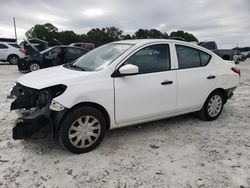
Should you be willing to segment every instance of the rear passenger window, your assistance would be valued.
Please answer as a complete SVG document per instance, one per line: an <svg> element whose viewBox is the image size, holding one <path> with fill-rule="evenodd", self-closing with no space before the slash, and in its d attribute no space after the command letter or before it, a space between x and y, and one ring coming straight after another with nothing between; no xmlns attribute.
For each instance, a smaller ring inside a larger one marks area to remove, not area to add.
<svg viewBox="0 0 250 188"><path fill-rule="evenodd" d="M9 44L9 45L14 47L17 48L22 48L17 44L16 44L12 43L14 44Z"/></svg>
<svg viewBox="0 0 250 188"><path fill-rule="evenodd" d="M82 50L77 48L67 48L66 52L67 50L67 55L73 56L76 55L82 55Z"/></svg>
<svg viewBox="0 0 250 188"><path fill-rule="evenodd" d="M204 52L200 51L201 65L204 66L205 66L209 63L211 56Z"/></svg>
<svg viewBox="0 0 250 188"><path fill-rule="evenodd" d="M178 58L179 69L192 68L204 66L206 66L209 62L211 58L212 57L208 54L197 49L196 49L189 47L180 45L176 45L177 58Z"/></svg>
<svg viewBox="0 0 250 188"><path fill-rule="evenodd" d="M0 49L7 49L9 47L5 45L0 43Z"/></svg>
<svg viewBox="0 0 250 188"><path fill-rule="evenodd" d="M132 64L138 66L140 74L158 72L170 70L170 59L169 46L166 44L157 44L159 45L154 45L146 47L137 52L127 60L126 60L125 64Z"/></svg>

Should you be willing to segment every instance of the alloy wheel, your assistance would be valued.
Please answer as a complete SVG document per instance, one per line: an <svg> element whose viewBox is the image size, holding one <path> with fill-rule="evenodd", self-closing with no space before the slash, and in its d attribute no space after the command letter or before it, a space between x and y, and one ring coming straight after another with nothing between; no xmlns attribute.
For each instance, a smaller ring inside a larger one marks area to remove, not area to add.
<svg viewBox="0 0 250 188"><path fill-rule="evenodd" d="M34 63L30 65L30 71L35 71L40 69L40 66L37 64Z"/></svg>
<svg viewBox="0 0 250 188"><path fill-rule="evenodd" d="M14 56L12 56L12 58L11 56L9 60L11 64L17 64L18 60L18 58Z"/></svg>

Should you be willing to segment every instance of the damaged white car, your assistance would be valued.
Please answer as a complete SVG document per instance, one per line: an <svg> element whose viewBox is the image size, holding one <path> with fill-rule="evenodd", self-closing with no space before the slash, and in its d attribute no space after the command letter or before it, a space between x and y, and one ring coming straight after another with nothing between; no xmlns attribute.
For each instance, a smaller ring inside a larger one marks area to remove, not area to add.
<svg viewBox="0 0 250 188"><path fill-rule="evenodd" d="M14 99L11 105L11 110L16 110L20 113L13 129L13 139L44 138L59 139L62 146L73 153L82 153L90 151L100 144L107 130L119 127L142 123L197 111L201 118L205 120L215 120L221 113L223 106L232 95L240 80L240 70L235 65L226 62L212 52L199 46L184 42L173 40L149 39L145 40L129 40L115 42L104 45L83 56L76 61L65 65L32 72L20 78L12 89L8 97Z"/></svg>

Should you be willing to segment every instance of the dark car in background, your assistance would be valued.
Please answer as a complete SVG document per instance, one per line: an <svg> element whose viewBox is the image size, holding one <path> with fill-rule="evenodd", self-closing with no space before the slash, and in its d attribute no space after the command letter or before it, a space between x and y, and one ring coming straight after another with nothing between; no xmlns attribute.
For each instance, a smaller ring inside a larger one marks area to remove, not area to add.
<svg viewBox="0 0 250 188"><path fill-rule="evenodd" d="M204 42L200 42L197 44L212 51L218 55L223 59L226 60L230 60L230 61L234 60L233 58L234 54L234 50L230 49L218 49L217 44L215 41L208 41Z"/></svg>
<svg viewBox="0 0 250 188"><path fill-rule="evenodd" d="M88 50L83 48L75 47L60 45L61 46L56 46L52 47L40 52L38 52L32 55L27 56L24 58L20 59L18 63L18 67L19 71L35 71L44 68L60 65L71 62L75 60L88 52Z"/></svg>
<svg viewBox="0 0 250 188"><path fill-rule="evenodd" d="M88 50L92 50L95 49L95 44L93 43L88 43L80 42L76 42L78 43L73 43L68 46L73 46L83 48Z"/></svg>

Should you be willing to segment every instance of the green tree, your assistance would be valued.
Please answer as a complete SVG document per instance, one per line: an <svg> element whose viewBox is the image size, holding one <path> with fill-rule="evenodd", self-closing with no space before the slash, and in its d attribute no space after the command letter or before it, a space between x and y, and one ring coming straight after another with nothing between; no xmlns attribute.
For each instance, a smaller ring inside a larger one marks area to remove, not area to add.
<svg viewBox="0 0 250 188"><path fill-rule="evenodd" d="M55 43L54 38L57 38L58 36L58 28L57 28L53 25L49 23L47 23L42 25L38 24L36 25L26 32L26 34L25 34L28 39L31 38L38 38L46 41L50 44L48 45L54 45Z"/></svg>
<svg viewBox="0 0 250 188"><path fill-rule="evenodd" d="M26 36L29 40L29 38L38 38L47 41L49 44L49 46L57 45L59 43L54 40L55 39L59 40L62 44L69 44L75 42L87 42L94 43L98 46L111 42L123 39L142 39L153 38L168 39L169 37L166 32L162 32L156 29L138 29L133 36L129 35L130 34L123 35L123 31L118 28L114 27L96 28L91 29L85 34L77 34L73 31L61 31L59 32L57 28L53 25L49 23L45 24L38 24L33 27L26 32ZM187 32L181 31L175 31L170 34L170 37L181 37L188 41L198 41L196 37L192 34Z"/></svg>
<svg viewBox="0 0 250 188"><path fill-rule="evenodd" d="M122 36L123 31L115 27L108 27L104 28L99 28L91 29L85 36L86 43L87 42L91 42L96 44L96 46L98 46L111 42L119 40L123 37Z"/></svg>
<svg viewBox="0 0 250 188"><path fill-rule="evenodd" d="M185 32L181 30L177 31L175 31L171 32L170 37L170 38L173 37L179 37L185 39L185 41L191 42L192 41L197 41L198 43L198 39L192 34L187 32Z"/></svg>
<svg viewBox="0 0 250 188"><path fill-rule="evenodd" d="M163 33L160 31L156 29L139 29L139 30L135 32L134 38L139 39L145 39L149 38L154 39L165 39L169 38L167 33L163 32L165 33Z"/></svg>
<svg viewBox="0 0 250 188"><path fill-rule="evenodd" d="M125 34L127 35L122 35L121 38L121 40L125 40L134 39L132 38L134 37L129 34Z"/></svg>
<svg viewBox="0 0 250 188"><path fill-rule="evenodd" d="M73 42L77 42L82 41L81 38L81 36L77 34L73 31L62 31L58 33L58 40L62 43L67 45L73 43Z"/></svg>

